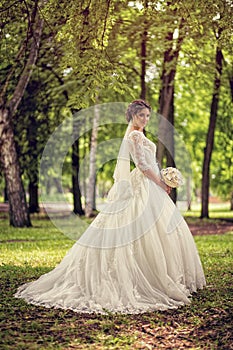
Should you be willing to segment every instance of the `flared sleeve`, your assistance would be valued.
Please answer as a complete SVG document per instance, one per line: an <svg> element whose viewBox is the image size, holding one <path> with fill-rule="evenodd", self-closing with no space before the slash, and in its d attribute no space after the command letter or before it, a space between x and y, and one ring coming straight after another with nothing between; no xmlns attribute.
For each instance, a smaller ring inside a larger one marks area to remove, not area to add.
<svg viewBox="0 0 233 350"><path fill-rule="evenodd" d="M143 144L144 134L139 131L135 130L130 133L128 137L130 147L130 152L134 161L136 166L143 172L147 170L152 168L151 164L148 163L146 159L144 146Z"/></svg>

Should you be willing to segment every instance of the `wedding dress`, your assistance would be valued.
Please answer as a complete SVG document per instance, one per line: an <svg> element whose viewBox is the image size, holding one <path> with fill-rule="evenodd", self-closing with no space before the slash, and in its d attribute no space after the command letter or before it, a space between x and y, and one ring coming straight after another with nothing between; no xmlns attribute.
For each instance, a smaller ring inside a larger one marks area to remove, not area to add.
<svg viewBox="0 0 233 350"><path fill-rule="evenodd" d="M205 286L205 279L199 256L191 233L181 214L165 191L151 180L144 175L143 171L153 168L156 174L160 174L155 156L156 146L142 132L134 130L127 135L127 142L131 156L136 166L126 177L115 183L109 194L106 206L96 217L81 237L73 246L58 266L50 272L41 276L38 280L25 284L19 288L15 296L35 305L67 309L82 313L102 313L109 312L132 313L140 313L148 311L172 309L190 303L190 297L192 293Z"/></svg>

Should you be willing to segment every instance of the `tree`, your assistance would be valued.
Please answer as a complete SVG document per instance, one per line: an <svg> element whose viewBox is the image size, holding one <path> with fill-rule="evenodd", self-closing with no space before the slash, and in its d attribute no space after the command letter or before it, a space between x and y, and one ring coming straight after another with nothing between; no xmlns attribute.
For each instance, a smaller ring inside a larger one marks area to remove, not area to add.
<svg viewBox="0 0 233 350"><path fill-rule="evenodd" d="M91 134L90 155L89 177L88 181L87 192L86 202L85 213L86 217L90 217L93 215L94 203L95 194L96 172L96 154L97 144L98 126L100 115L99 109L98 105L94 106L93 126Z"/></svg>
<svg viewBox="0 0 233 350"><path fill-rule="evenodd" d="M167 160L166 165L167 166L175 167L175 156L174 133L174 129L168 126L167 120L173 127L174 123L174 90L176 71L176 66L177 68L179 54L184 36L183 30L185 19L178 14L177 17L177 8L172 6L175 2L171 1L167 1L167 10L171 24L165 38L165 49L163 57L163 67L161 77L161 86L159 96L159 114L163 116L160 120L158 133L157 156L158 162L162 164L163 157L165 152ZM176 204L176 189L172 189L170 196ZM167 148L165 151L165 141L166 140ZM174 36L178 31L178 38ZM170 11L170 5L172 8ZM177 27L177 22L179 23Z"/></svg>
<svg viewBox="0 0 233 350"><path fill-rule="evenodd" d="M146 99L146 83L145 79L146 73L146 69L147 49L146 49L148 33L147 30L148 23L147 22L147 17L148 1L146 0L144 6L145 11L144 12L145 19L144 22L144 29L142 30L141 37L141 72L140 76L141 88L140 98L144 100Z"/></svg>
<svg viewBox="0 0 233 350"><path fill-rule="evenodd" d="M231 94L231 85L226 82L230 82L233 72L230 58L225 53L224 62L224 67L221 82L221 97L219 103L219 111L215 131L215 139L210 170L210 187L213 194L217 195L224 200L230 201L230 210L233 210L232 204L233 174L233 166L232 157L233 141L232 137L233 131L233 119L231 118L232 110L232 104L233 100Z"/></svg>
<svg viewBox="0 0 233 350"><path fill-rule="evenodd" d="M1 161L7 187L7 192L9 203L10 213L10 225L17 227L30 226L31 224L26 202L26 198L24 188L21 177L19 163L16 150L12 120L22 99L23 95L31 76L38 54L43 25L43 20L40 16L39 11L39 5L36 0L28 15L28 26L25 38L18 50L18 52L13 64L8 70L0 95L0 145ZM16 86L10 86L11 85L13 73L17 75ZM17 62L24 63L21 73L16 72L19 63ZM27 56L26 62L24 62L24 57ZM11 94L9 93L9 89L11 89Z"/></svg>
<svg viewBox="0 0 233 350"><path fill-rule="evenodd" d="M173 101L174 97L174 87L176 71L176 67L178 62L179 53L183 39L183 35L182 30L184 22L184 18L180 18L179 22L179 35L176 43L174 40L174 29L166 34L166 39L167 47L164 53L163 64L163 68L161 78L161 86L159 98L159 112L163 117L160 122L159 129L159 137L157 151L157 157L158 161L162 164L162 160L164 153L165 148L163 143L166 137L167 130L167 126L166 121L167 119L173 126L174 122L174 105ZM171 164L167 164L170 166L174 166L174 152L171 156L173 160ZM170 135L170 140L174 143L173 137L174 136ZM174 145L170 149L174 151Z"/></svg>
<svg viewBox="0 0 233 350"><path fill-rule="evenodd" d="M204 151L204 157L202 171L202 195L201 218L208 218L209 216L208 208L209 200L210 169L210 165L212 153L213 152L215 128L217 119L219 102L220 98L220 89L223 67L223 51L227 44L228 44L231 37L231 33L230 29L231 27L229 19L230 14L232 14L232 8L227 1L218 1L215 7L210 6L208 9L212 18L210 18L210 27L214 35L215 41L216 50L215 55L215 67L213 92L211 104L210 113L209 125L207 134L206 139L206 145Z"/></svg>
<svg viewBox="0 0 233 350"><path fill-rule="evenodd" d="M80 215L84 215L84 211L82 208L81 198L81 194L79 180L79 168L80 152L79 137L80 127L78 119L74 119L73 124L73 133L75 141L74 142L72 146L72 182L73 202L73 212L76 214Z"/></svg>
<svg viewBox="0 0 233 350"><path fill-rule="evenodd" d="M201 214L201 218L208 218L209 216L208 210L209 196L210 169L210 165L211 157L213 149L214 141L214 135L218 109L219 97L221 80L223 59L223 55L221 49L217 46L216 50L215 65L216 70L214 80L214 89L211 106L210 113L210 118L207 136L206 139L206 146L204 150L204 157L202 173L202 201Z"/></svg>

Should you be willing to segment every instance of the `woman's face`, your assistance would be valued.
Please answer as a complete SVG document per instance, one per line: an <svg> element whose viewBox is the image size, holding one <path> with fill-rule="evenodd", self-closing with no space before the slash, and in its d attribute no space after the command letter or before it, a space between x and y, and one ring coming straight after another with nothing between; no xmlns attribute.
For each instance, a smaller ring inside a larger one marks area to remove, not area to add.
<svg viewBox="0 0 233 350"><path fill-rule="evenodd" d="M142 108L137 114L133 116L133 125L141 130L143 130L146 126L149 120L150 116L150 112L148 108Z"/></svg>

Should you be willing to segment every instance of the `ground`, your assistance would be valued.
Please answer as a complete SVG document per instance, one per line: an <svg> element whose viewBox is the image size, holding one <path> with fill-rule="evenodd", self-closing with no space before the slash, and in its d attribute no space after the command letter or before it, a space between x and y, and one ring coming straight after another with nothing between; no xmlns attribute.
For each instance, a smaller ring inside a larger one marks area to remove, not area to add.
<svg viewBox="0 0 233 350"><path fill-rule="evenodd" d="M55 228L49 220L35 219L32 228L16 229L9 227L7 216L7 207L3 206L0 215L0 272L1 287L0 300L0 349L7 350L40 350L113 349L178 350L187 349L200 350L233 350L232 321L233 317L232 284L233 256L233 222L228 211L227 217L219 213L217 218L201 220L196 217L185 217L194 236L204 268L207 281L207 286L193 295L191 304L178 309L164 312L154 312L137 315L115 315L110 313L105 315L76 314L70 311L43 308L27 304L22 300L13 298L13 294L20 285L28 281L37 279L40 275L49 271L62 259L72 242Z"/></svg>
<svg viewBox="0 0 233 350"><path fill-rule="evenodd" d="M226 232L233 231L233 217L231 218L219 218L216 220L205 220L199 219L195 217L193 218L187 217L186 222L187 220L190 229L193 235L206 235L219 234L223 234ZM2 203L0 203L0 208L1 218L7 218L8 208L8 204Z"/></svg>
<svg viewBox="0 0 233 350"><path fill-rule="evenodd" d="M215 220L214 222L208 221L210 220L206 221L196 219L195 222L191 222L193 221L187 219L189 227L193 235L208 235L219 234L223 234L230 231L233 231L233 221L224 219L222 220Z"/></svg>

